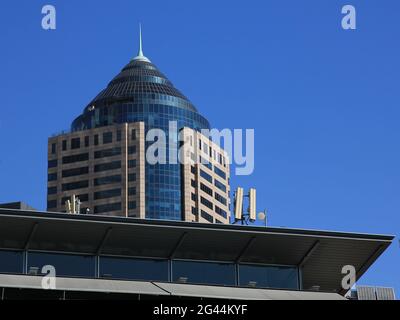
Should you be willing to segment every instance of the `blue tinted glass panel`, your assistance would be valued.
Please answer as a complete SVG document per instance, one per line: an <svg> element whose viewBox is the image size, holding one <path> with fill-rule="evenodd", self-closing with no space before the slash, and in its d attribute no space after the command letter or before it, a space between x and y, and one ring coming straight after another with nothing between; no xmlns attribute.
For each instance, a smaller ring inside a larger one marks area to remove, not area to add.
<svg viewBox="0 0 400 320"><path fill-rule="evenodd" d="M168 277L169 269L167 260L136 259L105 257L100 257L100 276L104 278L126 279L137 280L160 281L168 281Z"/></svg>
<svg viewBox="0 0 400 320"><path fill-rule="evenodd" d="M172 269L174 282L189 283L205 284L222 285L227 285L231 286L235 285L235 267L233 264L217 263L200 262L182 261L173 261L173 265Z"/></svg>
<svg viewBox="0 0 400 320"><path fill-rule="evenodd" d="M19 274L23 272L23 256L22 252L10 251L0 251L0 273L15 273Z"/></svg>
<svg viewBox="0 0 400 320"><path fill-rule="evenodd" d="M83 277L92 278L95 276L95 258L92 256L70 255L56 254L44 253L32 252L28 252L28 272L30 268L38 268L40 274L43 267L47 265L51 265L55 267L57 276Z"/></svg>
<svg viewBox="0 0 400 320"><path fill-rule="evenodd" d="M240 286L264 287L267 288L292 289L298 289L298 271L296 267L265 266L251 265L239 265L239 272Z"/></svg>

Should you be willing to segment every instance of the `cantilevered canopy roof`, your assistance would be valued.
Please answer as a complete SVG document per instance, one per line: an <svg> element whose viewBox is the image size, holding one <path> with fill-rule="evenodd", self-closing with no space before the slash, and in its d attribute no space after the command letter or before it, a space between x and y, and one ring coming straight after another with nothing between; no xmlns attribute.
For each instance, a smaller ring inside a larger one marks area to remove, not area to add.
<svg viewBox="0 0 400 320"><path fill-rule="evenodd" d="M129 218L125 218L79 215L0 209L0 248L61 251L94 254L108 254L141 257L161 257L166 258L208 260L247 263L261 263L299 266L302 270L303 288L306 290L318 285L321 291L344 293L341 287L343 265L354 265L358 280L391 243L393 236L277 228L271 228L162 221L141 220Z"/></svg>

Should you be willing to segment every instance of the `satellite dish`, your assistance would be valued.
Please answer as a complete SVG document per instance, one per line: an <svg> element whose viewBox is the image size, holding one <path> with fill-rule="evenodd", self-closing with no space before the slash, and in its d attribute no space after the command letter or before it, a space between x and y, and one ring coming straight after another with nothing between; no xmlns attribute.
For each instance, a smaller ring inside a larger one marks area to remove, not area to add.
<svg viewBox="0 0 400 320"><path fill-rule="evenodd" d="M263 222L266 218L266 216L264 212L259 212L258 214L258 218L259 220L263 220Z"/></svg>

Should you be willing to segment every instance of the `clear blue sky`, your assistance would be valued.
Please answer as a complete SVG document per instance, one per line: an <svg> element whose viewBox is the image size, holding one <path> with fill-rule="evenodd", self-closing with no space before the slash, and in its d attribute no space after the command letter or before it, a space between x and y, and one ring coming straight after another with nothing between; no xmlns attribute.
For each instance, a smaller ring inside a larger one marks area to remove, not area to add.
<svg viewBox="0 0 400 320"><path fill-rule="evenodd" d="M340 0L186 1L145 1L9 0L0 2L0 90L1 94L0 141L0 202L23 200L39 209L45 209L46 191L47 137L67 127L84 107L137 52L138 23L143 22L145 53L199 109L216 128L256 128L256 169L253 176L232 178L233 186L258 187L259 208L269 207L271 225L291 227L400 235L400 78L400 2L396 0ZM400 250L397 240L362 279L360 283L395 287L400 296ZM57 31L41 30L41 7L46 4L54 4L57 10ZM351 4L357 8L357 31L341 30L341 6Z"/></svg>

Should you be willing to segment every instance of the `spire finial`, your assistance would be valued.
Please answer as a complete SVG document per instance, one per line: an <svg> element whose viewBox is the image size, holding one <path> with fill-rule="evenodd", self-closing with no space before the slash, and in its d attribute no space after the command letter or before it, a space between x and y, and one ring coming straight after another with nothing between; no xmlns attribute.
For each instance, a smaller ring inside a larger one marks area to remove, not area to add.
<svg viewBox="0 0 400 320"><path fill-rule="evenodd" d="M137 60L149 62L151 61L146 57L144 56L143 51L142 33L142 26L140 22L139 27L139 50L138 55L132 60Z"/></svg>

